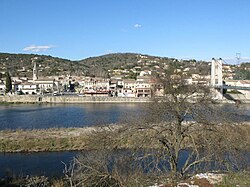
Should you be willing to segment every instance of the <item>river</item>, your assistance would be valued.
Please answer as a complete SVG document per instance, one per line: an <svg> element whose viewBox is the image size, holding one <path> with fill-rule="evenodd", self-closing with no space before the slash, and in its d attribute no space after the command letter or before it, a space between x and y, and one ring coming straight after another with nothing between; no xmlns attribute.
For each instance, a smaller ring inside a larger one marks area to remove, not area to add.
<svg viewBox="0 0 250 187"><path fill-rule="evenodd" d="M126 104L121 104L49 104L37 105L39 104L29 105L20 104L14 105L0 105L0 120L1 118L0 130L9 129L37 129L59 127L80 127L97 125L107 123L118 123L123 121L127 117L143 111L144 104ZM80 152L42 152L40 153L0 153L0 178L6 176L7 173L13 173L16 175L29 175L31 174L36 175L57 176L63 174L63 165L61 161L67 163ZM238 107L238 108L234 105L223 105L222 108L227 111L231 111L238 114L238 116L246 121L250 121L250 105L245 104Z"/></svg>
<svg viewBox="0 0 250 187"><path fill-rule="evenodd" d="M0 130L9 129L36 129L60 127L81 127L97 125L108 123L115 123L119 122L123 120L128 116L135 114L142 110L144 104L44 104L40 105L36 104L30 104L26 105L22 104L18 104L14 105L0 105L0 120L1 118Z"/></svg>

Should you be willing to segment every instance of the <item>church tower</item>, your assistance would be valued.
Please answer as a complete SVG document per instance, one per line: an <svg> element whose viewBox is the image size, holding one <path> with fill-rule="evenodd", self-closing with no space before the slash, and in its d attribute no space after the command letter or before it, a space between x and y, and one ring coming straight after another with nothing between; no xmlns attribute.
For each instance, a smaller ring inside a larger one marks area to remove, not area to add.
<svg viewBox="0 0 250 187"><path fill-rule="evenodd" d="M37 80L38 79L37 72L36 61L34 60L32 60L34 64L33 71L33 81Z"/></svg>

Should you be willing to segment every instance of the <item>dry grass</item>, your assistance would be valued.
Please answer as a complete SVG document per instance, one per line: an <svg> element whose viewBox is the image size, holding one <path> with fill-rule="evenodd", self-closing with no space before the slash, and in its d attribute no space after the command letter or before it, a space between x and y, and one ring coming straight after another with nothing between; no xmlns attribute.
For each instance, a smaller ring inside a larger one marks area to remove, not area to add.
<svg viewBox="0 0 250 187"><path fill-rule="evenodd" d="M26 152L51 151L74 150L81 150L85 148L86 136L88 134L91 132L92 128L63 128L59 129L53 128L54 129L32 130L12 130L14 131L8 130L0 131L0 152Z"/></svg>
<svg viewBox="0 0 250 187"><path fill-rule="evenodd" d="M250 185L250 179L249 181L250 176L250 172L249 171L247 172L241 172L229 174L225 176L223 181L220 183L215 185L215 187L234 187L232 186L241 187L249 187Z"/></svg>
<svg viewBox="0 0 250 187"><path fill-rule="evenodd" d="M0 152L27 152L50 151L56 151L77 150L92 149L100 147L107 147L111 146L109 142L115 142L117 148L132 148L137 145L139 139L143 136L145 141L149 143L150 142L145 135L146 132L141 132L136 136L131 137L131 136L126 137L127 132L124 137L118 136L120 140L116 140L116 135L115 135L121 126L115 126L111 125L113 126L102 128L95 128L91 127L81 128L55 128L35 130L6 130L0 131ZM248 124L240 125L236 128L240 128L244 138L243 144L242 142L241 147L250 150L250 127L249 122ZM104 142L108 138L112 139L112 141ZM98 145L96 145L96 141L99 141ZM143 145L147 147L147 143ZM228 136L229 139L229 133Z"/></svg>

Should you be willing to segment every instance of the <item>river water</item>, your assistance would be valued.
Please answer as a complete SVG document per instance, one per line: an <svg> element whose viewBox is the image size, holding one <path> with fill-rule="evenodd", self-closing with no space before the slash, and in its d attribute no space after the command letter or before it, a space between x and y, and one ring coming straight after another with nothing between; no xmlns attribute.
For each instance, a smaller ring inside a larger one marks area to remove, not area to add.
<svg viewBox="0 0 250 187"><path fill-rule="evenodd" d="M27 105L20 104L16 105L0 105L0 130L9 129L37 129L57 127L80 127L98 125L106 123L118 123L123 121L126 117L143 112L144 104L140 104L71 104L63 105L65 104ZM5 176L9 173L13 173L16 175L36 175L57 176L63 174L63 166L62 161L68 164L70 160L80 152L66 152L53 152L31 153L0 153L0 178ZM238 116L246 121L250 121L250 105L245 104L238 107L234 105L222 105L223 110L230 111L238 114Z"/></svg>
<svg viewBox="0 0 250 187"><path fill-rule="evenodd" d="M54 104L36 105L38 104L30 105L25 105L22 104L18 105L0 105L0 120L1 118L0 130L7 129L36 129L60 127L81 127L97 125L108 123L115 123L119 122L123 120L128 116L132 115L139 112L143 109L143 104Z"/></svg>

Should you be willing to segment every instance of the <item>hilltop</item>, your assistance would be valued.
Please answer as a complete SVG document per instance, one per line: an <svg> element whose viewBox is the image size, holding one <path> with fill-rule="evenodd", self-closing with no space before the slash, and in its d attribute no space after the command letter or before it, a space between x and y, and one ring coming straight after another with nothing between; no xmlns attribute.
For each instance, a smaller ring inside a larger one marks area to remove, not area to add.
<svg viewBox="0 0 250 187"><path fill-rule="evenodd" d="M79 75L106 77L113 76L118 70L123 71L123 73L127 75L127 77L133 78L135 70L150 70L154 73L159 73L164 72L167 68L169 64L174 63L176 64L176 68L180 68L184 69L186 68L190 69L190 73L195 73L204 75L208 75L210 70L207 62L201 61L197 62L196 60L178 60L173 58L161 57L146 55L139 54L135 53L120 53L110 54L94 57L92 57L77 61L73 61L66 59L54 57L48 55L26 54L22 54L0 53L0 72L4 72L9 71L12 76L23 76L32 77L32 67L33 69L32 59L37 56L37 64L39 71L39 76L74 75L81 76Z"/></svg>
<svg viewBox="0 0 250 187"><path fill-rule="evenodd" d="M36 61L37 61L37 65L39 70L39 75L42 76L58 75L65 74L70 74L74 73L75 74L79 73L79 71L84 71L85 67L76 62L65 59L50 56L46 55L28 54L16 54L4 53L0 53L0 72L10 71L8 72L10 72L12 76L24 76L31 77L32 75L32 71L33 67L32 60L34 57L38 57Z"/></svg>

